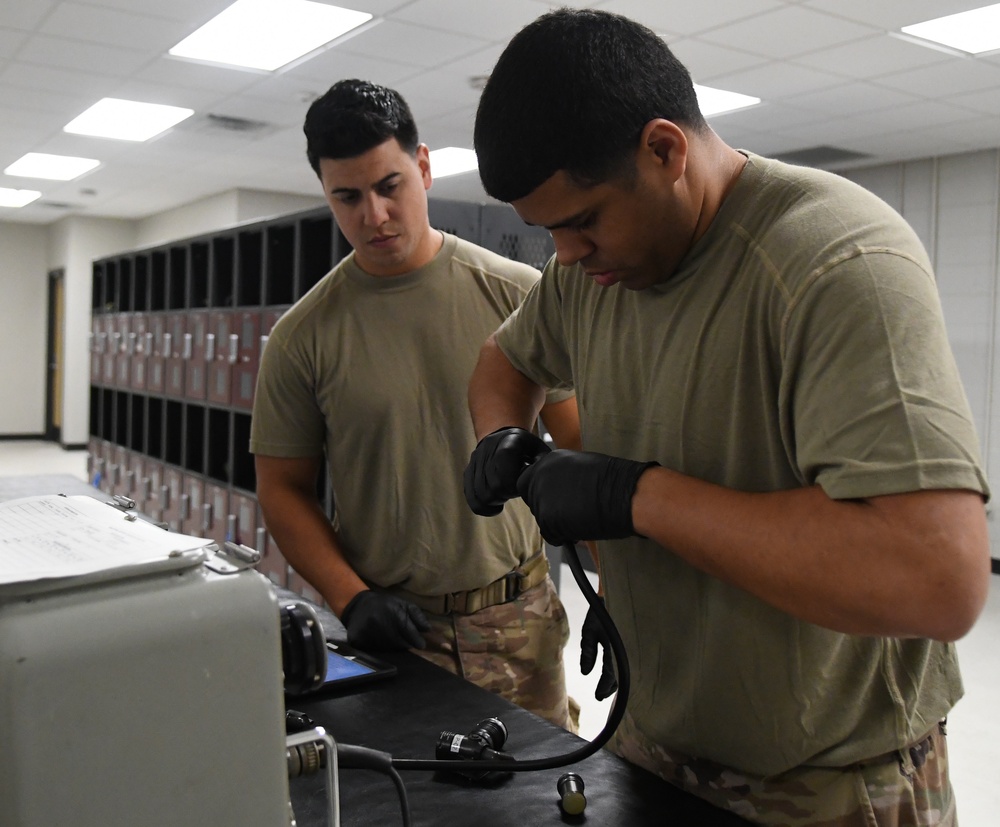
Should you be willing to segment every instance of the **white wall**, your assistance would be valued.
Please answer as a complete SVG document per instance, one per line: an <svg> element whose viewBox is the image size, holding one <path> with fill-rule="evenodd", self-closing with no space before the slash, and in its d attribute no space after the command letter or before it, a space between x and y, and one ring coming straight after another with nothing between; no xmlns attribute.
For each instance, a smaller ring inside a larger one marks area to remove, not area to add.
<svg viewBox="0 0 1000 827"><path fill-rule="evenodd" d="M932 256L950 339L976 422L987 472L996 498L1000 498L1000 384L997 380L1000 361L996 358L1000 342L998 325L1000 269L1000 149L858 170L844 174L891 203L915 229ZM1000 525L993 525L998 509L990 507L993 557L1000 557Z"/></svg>
<svg viewBox="0 0 1000 827"><path fill-rule="evenodd" d="M304 210L325 204L325 200L319 195L312 197L290 194L237 189L218 194L141 220L137 223L135 247L142 248L200 235L248 221L257 220Z"/></svg>
<svg viewBox="0 0 1000 827"><path fill-rule="evenodd" d="M0 404L0 435L31 435L43 433L45 428L47 320L47 239L45 227L31 225L0 223L0 329L0 388L3 400Z"/></svg>

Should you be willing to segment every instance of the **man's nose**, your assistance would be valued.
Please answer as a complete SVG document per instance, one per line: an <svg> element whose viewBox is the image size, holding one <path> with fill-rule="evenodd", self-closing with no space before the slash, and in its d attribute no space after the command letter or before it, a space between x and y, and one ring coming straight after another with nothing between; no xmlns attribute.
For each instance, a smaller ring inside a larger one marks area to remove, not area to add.
<svg viewBox="0 0 1000 827"><path fill-rule="evenodd" d="M578 262L592 252L594 248L593 244L579 233L571 230L555 230L550 232L555 245L555 252L558 263L562 266L569 266Z"/></svg>
<svg viewBox="0 0 1000 827"><path fill-rule="evenodd" d="M365 213L366 222L373 227L377 227L388 221L388 209L384 199L376 195L372 195L366 202Z"/></svg>

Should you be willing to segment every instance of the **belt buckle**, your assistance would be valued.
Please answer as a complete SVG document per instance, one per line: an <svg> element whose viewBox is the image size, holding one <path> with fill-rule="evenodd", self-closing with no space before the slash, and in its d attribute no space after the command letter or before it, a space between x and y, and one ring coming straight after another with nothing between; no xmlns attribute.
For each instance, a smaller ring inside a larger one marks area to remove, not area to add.
<svg viewBox="0 0 1000 827"><path fill-rule="evenodd" d="M505 595L504 602L508 602L518 597L521 592L520 583L521 573L515 569L507 573L501 578L505 584L504 589Z"/></svg>

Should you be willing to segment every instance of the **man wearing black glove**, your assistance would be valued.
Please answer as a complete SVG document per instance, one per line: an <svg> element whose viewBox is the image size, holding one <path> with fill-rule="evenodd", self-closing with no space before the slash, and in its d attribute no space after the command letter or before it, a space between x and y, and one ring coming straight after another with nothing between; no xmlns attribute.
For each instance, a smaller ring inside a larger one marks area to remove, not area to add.
<svg viewBox="0 0 1000 827"><path fill-rule="evenodd" d="M549 446L535 434L522 428L505 427L492 432L479 441L464 472L463 481L466 500L473 512L481 516L493 516L501 512L506 501L518 496L517 483L522 471L538 457L550 450Z"/></svg>
<svg viewBox="0 0 1000 827"><path fill-rule="evenodd" d="M638 462L591 452L583 452L560 449L546 454L525 469L518 479L516 490L529 506L546 541L554 545L561 545L579 540L600 540L623 539L635 534L632 516L632 499L640 477L649 468L659 464L655 462Z"/></svg>
<svg viewBox="0 0 1000 827"><path fill-rule="evenodd" d="M527 507L519 501L488 521L472 513L463 502L461 471L477 441L467 410L467 384L483 341L517 306L540 275L536 270L430 226L427 192L433 179L427 145L420 143L412 112L397 91L362 80L344 79L311 104L304 123L307 156L350 251L276 322L260 359L249 445L255 456L257 495L268 531L285 562L307 581L346 625L349 640L361 650L406 649L563 727L575 728L575 704L567 697L563 661L569 623L550 576L540 533ZM564 448L580 444L575 392L563 387L541 393L542 423ZM497 441L502 478L508 453L533 459L537 439L526 431ZM515 494L514 480L492 493L499 480L491 476L483 507L500 511L503 499ZM318 496L317 478L325 480L335 513Z"/></svg>
<svg viewBox="0 0 1000 827"><path fill-rule="evenodd" d="M602 701L616 692L618 687L614 669L614 660L608 633L593 608L589 608L581 630L581 649L580 666L582 675L589 675L596 663L598 645L603 649L602 671L595 689L595 700Z"/></svg>
<svg viewBox="0 0 1000 827"><path fill-rule="evenodd" d="M341 613L341 619L348 633L348 641L358 649L375 651L412 648L423 649L426 644L421 632L429 631L430 625L421 608L400 598L370 590L362 590L349 601Z"/></svg>
<svg viewBox="0 0 1000 827"><path fill-rule="evenodd" d="M842 176L787 164L727 145L705 120L691 76L656 31L604 10L563 8L543 15L519 31L497 59L479 100L474 133L479 175L488 194L510 205L527 224L548 228L557 249L536 286L484 346L468 390L477 436L505 427L531 427L543 387L576 387L585 455L553 452L527 468L516 483L550 542L599 540L601 586L631 663L629 705L612 745L621 756L756 824L798 826L866 824L952 825L955 819L942 720L963 693L952 642L971 629L989 592L989 539L983 502L989 495L972 414L951 349L930 259L907 222L883 201Z"/></svg>

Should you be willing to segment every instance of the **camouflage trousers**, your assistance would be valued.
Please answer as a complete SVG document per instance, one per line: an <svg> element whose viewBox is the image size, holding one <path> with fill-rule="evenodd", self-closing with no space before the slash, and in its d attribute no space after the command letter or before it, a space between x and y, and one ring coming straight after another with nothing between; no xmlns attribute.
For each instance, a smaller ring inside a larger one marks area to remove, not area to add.
<svg viewBox="0 0 1000 827"><path fill-rule="evenodd" d="M746 775L716 763L679 755L653 744L638 731L627 714L610 747L619 755L693 794L754 823L776 827L957 827L956 808L949 777L945 730L943 722L917 743L898 751L844 768L801 766L777 776L761 777Z"/></svg>
<svg viewBox="0 0 1000 827"><path fill-rule="evenodd" d="M432 628L424 634L426 649L412 651L435 664L536 714L572 732L578 731L579 706L567 696L563 660L563 651L569 636L567 616L550 578L546 579L511 602L485 608L472 614L426 615Z"/></svg>

